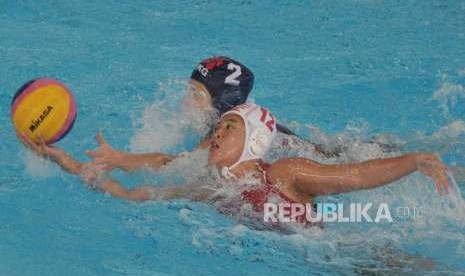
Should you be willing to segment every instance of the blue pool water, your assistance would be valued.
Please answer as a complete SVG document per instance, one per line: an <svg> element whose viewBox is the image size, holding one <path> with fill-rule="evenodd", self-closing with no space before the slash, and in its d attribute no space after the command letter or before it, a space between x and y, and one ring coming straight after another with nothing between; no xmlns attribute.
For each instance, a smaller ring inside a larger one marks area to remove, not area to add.
<svg viewBox="0 0 465 276"><path fill-rule="evenodd" d="M167 116L167 122L178 123L173 115L182 94L182 86L198 61L212 55L229 55L245 63L255 72L256 80L252 100L270 108L278 118L304 137L333 146L341 143L349 149L340 159L326 162L345 162L385 156L378 148L364 142L375 136L386 142L401 145L404 150L437 150L449 165L465 166L465 1L388 1L366 0L326 1L162 1L22 1L0 0L0 222L0 275L282 275L335 275L407 273L426 267L420 274L465 274L465 206L460 198L441 198L436 195L432 183L418 173L384 188L325 199L341 202L387 202L395 206L422 207L426 214L421 218L408 218L389 224L328 224L324 231L313 229L287 234L270 231L257 231L205 204L182 201L133 204L111 198L87 189L77 177L67 175L51 164L28 153L17 141L9 117L10 101L16 90L27 80L41 76L54 77L66 83L76 95L79 115L73 130L59 145L81 160L88 160L83 150L95 148L94 134L101 129L111 144L118 148L136 151L161 150L176 152L191 148L195 138L155 118ZM139 181L163 182L163 177L141 174L131 177L120 174L120 178L132 185ZM421 258L436 262L432 269L410 260ZM457 178L457 186L464 193L465 182ZM299 151L299 155L308 156L309 152Z"/></svg>

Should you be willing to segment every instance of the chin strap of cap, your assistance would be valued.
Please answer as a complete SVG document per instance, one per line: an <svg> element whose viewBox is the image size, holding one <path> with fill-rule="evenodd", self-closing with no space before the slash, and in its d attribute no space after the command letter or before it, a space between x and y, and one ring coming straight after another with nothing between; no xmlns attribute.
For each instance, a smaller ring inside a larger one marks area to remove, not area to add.
<svg viewBox="0 0 465 276"><path fill-rule="evenodd" d="M237 176L235 175L231 172L229 167L222 167L221 171L220 172L221 176L222 176L227 179L237 179Z"/></svg>

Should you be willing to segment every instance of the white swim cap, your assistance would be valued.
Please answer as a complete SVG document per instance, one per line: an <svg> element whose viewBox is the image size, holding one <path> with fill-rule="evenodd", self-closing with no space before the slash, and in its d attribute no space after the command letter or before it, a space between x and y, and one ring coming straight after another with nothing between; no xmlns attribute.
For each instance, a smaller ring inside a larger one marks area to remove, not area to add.
<svg viewBox="0 0 465 276"><path fill-rule="evenodd" d="M223 167L221 172L224 177L229 178L233 175L229 171L242 162L250 160L261 159L266 155L276 135L276 121L274 117L267 109L252 103L246 103L237 106L222 115L221 118L227 115L234 114L239 116L243 119L245 127L245 139L243 151L239 159L232 165L228 167Z"/></svg>

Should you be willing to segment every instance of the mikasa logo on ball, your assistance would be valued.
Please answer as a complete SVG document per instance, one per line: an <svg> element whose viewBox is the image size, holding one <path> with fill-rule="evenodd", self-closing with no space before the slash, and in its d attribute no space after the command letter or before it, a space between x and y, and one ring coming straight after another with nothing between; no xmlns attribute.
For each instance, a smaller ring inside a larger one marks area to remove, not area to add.
<svg viewBox="0 0 465 276"><path fill-rule="evenodd" d="M44 120L51 112L53 109L53 107L51 106L47 106L47 107L42 113L39 118L33 121L29 128L30 131L33 132L34 132Z"/></svg>

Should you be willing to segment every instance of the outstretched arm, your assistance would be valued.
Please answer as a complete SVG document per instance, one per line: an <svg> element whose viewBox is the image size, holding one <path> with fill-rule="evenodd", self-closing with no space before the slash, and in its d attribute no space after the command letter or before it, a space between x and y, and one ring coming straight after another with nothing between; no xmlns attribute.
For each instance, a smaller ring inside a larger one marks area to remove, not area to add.
<svg viewBox="0 0 465 276"><path fill-rule="evenodd" d="M60 166L66 171L72 174L78 175L90 186L115 197L127 200L140 202L150 200L159 199L166 200L180 198L185 198L197 201L202 201L207 199L212 191L198 185L192 184L181 186L153 187L154 186L140 186L133 189L127 189L118 182L109 178L100 178L98 174L102 172L100 168L94 163L84 164L78 161L69 155L62 149L47 145L41 137L39 143L35 143L25 135L18 134L18 137L23 144L40 156L49 158Z"/></svg>
<svg viewBox="0 0 465 276"><path fill-rule="evenodd" d="M286 182L291 183L298 190L313 196L342 193L357 190L374 188L391 183L413 172L418 170L432 178L436 185L438 191L441 195L443 191L447 192L448 184L446 172L446 168L435 155L429 154L410 154L392 158L370 160L362 163L337 165L325 165L319 164L307 159L298 158L294 159L285 159L276 163L276 168L272 169L273 174L276 179L288 177Z"/></svg>
<svg viewBox="0 0 465 276"><path fill-rule="evenodd" d="M145 186L140 186L133 189L127 189L114 179L106 179L91 186L96 188L117 198L125 199L125 200L141 202L149 200L169 200L181 198L184 198L196 201L205 201L209 196L211 194L209 190L196 185L191 184L180 186L167 186L163 187Z"/></svg>
<svg viewBox="0 0 465 276"><path fill-rule="evenodd" d="M115 197L131 201L136 201L141 202L153 199L152 192L152 188L147 186L142 186L129 190L127 189L118 182L112 179L106 179L95 185L94 186L91 182L91 186L96 188L103 192L107 193Z"/></svg>
<svg viewBox="0 0 465 276"><path fill-rule="evenodd" d="M94 158L94 162L95 164L104 166L106 170L111 170L115 168L119 168L127 172L131 172L143 168L158 169L175 159L176 157L171 155L160 153L143 153L141 154L119 151L111 147L105 140L101 133L97 133L96 138L99 144L99 148L94 151L88 151L86 152L89 156Z"/></svg>
<svg viewBox="0 0 465 276"><path fill-rule="evenodd" d="M85 153L94 159L93 163L103 166L107 171L117 168L121 169L126 172L132 172L136 170L144 168L159 169L177 158L177 156L157 152L153 153L132 153L120 151L115 149L108 144L100 132L95 136L100 148L94 151L89 150ZM208 136L201 141L197 147L199 149L205 149L210 146L211 138Z"/></svg>

